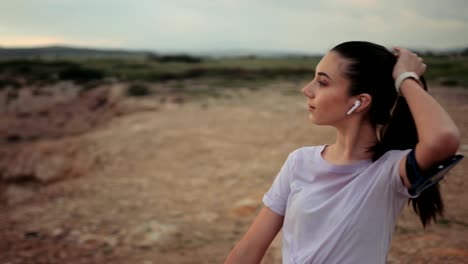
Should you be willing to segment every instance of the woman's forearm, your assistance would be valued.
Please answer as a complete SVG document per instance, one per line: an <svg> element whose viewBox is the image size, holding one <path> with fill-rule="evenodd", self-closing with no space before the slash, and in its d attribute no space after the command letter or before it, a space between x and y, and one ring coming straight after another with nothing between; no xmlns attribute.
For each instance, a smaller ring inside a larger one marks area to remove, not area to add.
<svg viewBox="0 0 468 264"><path fill-rule="evenodd" d="M225 262L225 264L255 264L260 263L262 259L265 252L260 252L255 248L250 246L246 243L242 243L245 241L241 241L231 252L227 258Z"/></svg>
<svg viewBox="0 0 468 264"><path fill-rule="evenodd" d="M249 229L246 234L230 253L225 263L226 264L255 264L260 263L269 246L283 225L284 216L278 215L266 206L260 212Z"/></svg>

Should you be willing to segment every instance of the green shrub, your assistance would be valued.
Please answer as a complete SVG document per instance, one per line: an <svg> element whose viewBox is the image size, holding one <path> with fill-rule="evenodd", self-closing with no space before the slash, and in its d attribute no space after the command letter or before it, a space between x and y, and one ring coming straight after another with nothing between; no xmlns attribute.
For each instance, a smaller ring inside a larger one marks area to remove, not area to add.
<svg viewBox="0 0 468 264"><path fill-rule="evenodd" d="M17 81L13 79L0 79L0 90L9 86L10 86L15 89L17 89L21 87L21 84Z"/></svg>
<svg viewBox="0 0 468 264"><path fill-rule="evenodd" d="M85 82L102 79L104 77L104 73L102 71L94 69L79 67L81 66L72 66L60 71L59 74L59 79L64 80L70 80L78 82Z"/></svg>
<svg viewBox="0 0 468 264"><path fill-rule="evenodd" d="M151 94L151 92L150 90L146 85L142 84L131 84L127 89L127 95L129 96L133 96L138 97L145 96Z"/></svg>
<svg viewBox="0 0 468 264"><path fill-rule="evenodd" d="M455 86L459 85L459 81L455 79L445 78L440 81L440 84L446 86Z"/></svg>
<svg viewBox="0 0 468 264"><path fill-rule="evenodd" d="M147 55L147 59L151 61L166 63L172 62L193 63L199 63L203 61L202 58L186 54L178 54L166 55L162 55L151 53Z"/></svg>

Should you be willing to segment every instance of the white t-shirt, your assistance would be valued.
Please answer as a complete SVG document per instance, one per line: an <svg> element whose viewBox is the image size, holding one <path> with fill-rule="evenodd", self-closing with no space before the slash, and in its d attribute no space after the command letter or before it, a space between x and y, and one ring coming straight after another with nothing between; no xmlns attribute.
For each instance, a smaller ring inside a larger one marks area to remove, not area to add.
<svg viewBox="0 0 468 264"><path fill-rule="evenodd" d="M282 257L284 264L324 263L329 264L339 263L344 264L372 264L385 263L394 229L399 215L405 204L410 196L399 175L399 160L411 150L393 150L389 151L376 161L368 160L360 161L347 165L334 165L326 161L321 154L326 145L311 147L303 147L292 152L276 177L270 189L263 197L264 204L276 213L284 216Z"/></svg>

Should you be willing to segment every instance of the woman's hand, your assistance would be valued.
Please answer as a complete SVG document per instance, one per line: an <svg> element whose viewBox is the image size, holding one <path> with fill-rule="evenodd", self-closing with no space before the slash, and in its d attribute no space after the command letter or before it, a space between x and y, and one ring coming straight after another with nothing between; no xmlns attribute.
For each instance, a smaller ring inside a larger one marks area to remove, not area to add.
<svg viewBox="0 0 468 264"><path fill-rule="evenodd" d="M399 47L394 47L394 52L397 57L397 62L394 67L392 76L395 80L401 73L408 72L415 72L418 76L422 76L425 71L426 71L427 65L423 63L423 59L416 54L412 52L407 49Z"/></svg>

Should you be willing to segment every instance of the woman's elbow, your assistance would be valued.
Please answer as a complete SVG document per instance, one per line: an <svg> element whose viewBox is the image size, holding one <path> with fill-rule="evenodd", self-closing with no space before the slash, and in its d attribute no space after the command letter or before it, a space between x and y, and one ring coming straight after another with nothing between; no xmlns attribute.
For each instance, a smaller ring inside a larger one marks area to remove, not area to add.
<svg viewBox="0 0 468 264"><path fill-rule="evenodd" d="M458 150L460 145L461 139L460 130L459 132L458 128L453 128L455 129L448 130L441 133L434 142L431 143L433 153L437 153L447 158L452 156L455 155Z"/></svg>

